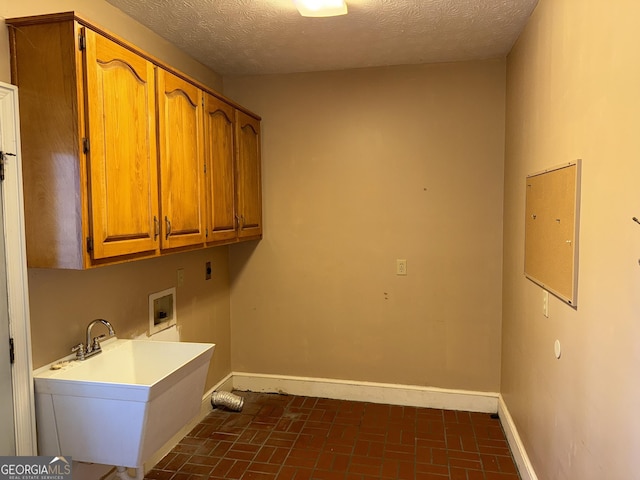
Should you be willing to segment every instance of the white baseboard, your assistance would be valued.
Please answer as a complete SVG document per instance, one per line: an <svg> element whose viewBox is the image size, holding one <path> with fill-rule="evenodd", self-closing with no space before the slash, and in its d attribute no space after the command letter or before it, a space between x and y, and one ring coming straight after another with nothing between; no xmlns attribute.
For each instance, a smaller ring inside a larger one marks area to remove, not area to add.
<svg viewBox="0 0 640 480"><path fill-rule="evenodd" d="M500 420L513 456L522 480L539 480L530 461L515 425L501 394L498 403L498 412Z"/></svg>
<svg viewBox="0 0 640 480"><path fill-rule="evenodd" d="M211 394L215 391L224 391L231 392L233 389L233 373L229 373L213 387L207 392L203 398L203 404L207 403L208 407L211 407L210 400ZM209 412L212 408L208 408Z"/></svg>
<svg viewBox="0 0 640 480"><path fill-rule="evenodd" d="M242 372L233 372L233 389L260 392L283 393L296 395L389 404L398 405L492 413L496 413L498 409L498 394L491 392L482 392L407 385L354 381L320 378L257 374Z"/></svg>

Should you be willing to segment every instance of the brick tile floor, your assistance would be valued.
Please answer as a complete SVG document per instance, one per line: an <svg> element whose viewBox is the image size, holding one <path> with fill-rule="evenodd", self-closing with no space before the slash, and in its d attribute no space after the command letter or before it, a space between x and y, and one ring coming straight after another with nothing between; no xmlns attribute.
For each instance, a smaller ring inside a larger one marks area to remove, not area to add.
<svg viewBox="0 0 640 480"><path fill-rule="evenodd" d="M520 480L498 419L486 414L377 404L285 395L236 392L246 399L241 413L216 408L144 477L155 480L201 480L210 479L241 480L445 480Z"/></svg>

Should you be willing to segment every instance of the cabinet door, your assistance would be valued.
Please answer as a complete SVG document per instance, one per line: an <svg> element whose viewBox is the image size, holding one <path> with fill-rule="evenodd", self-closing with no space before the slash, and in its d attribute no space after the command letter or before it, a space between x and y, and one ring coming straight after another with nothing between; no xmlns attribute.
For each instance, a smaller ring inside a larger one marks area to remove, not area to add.
<svg viewBox="0 0 640 480"><path fill-rule="evenodd" d="M205 97L205 137L207 164L206 186L208 207L207 214L207 220L209 232L207 242L215 242L236 239L235 185L234 156L234 128L235 108L208 93Z"/></svg>
<svg viewBox="0 0 640 480"><path fill-rule="evenodd" d="M150 62L90 30L85 29L86 43L84 57L88 144L89 220L93 246L92 259L100 259L157 250L158 246L157 235L158 207L157 184L157 162L155 112L155 90L154 67Z"/></svg>
<svg viewBox="0 0 640 480"><path fill-rule="evenodd" d="M236 157L237 167L236 173L237 197L237 209L239 217L239 229L238 238L257 237L262 234L262 212L261 179L260 136L260 122L254 118L237 109L236 114L236 145L237 153Z"/></svg>
<svg viewBox="0 0 640 480"><path fill-rule="evenodd" d="M158 104L160 148L160 191L161 213L163 228L161 243L163 249L205 244L205 204L204 173L203 124L202 91L190 83L162 69L158 69Z"/></svg>

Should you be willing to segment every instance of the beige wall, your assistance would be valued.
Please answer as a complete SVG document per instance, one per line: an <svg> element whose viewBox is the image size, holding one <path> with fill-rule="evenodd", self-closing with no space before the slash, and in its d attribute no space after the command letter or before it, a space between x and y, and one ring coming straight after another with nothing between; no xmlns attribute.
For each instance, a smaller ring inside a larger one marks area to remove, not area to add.
<svg viewBox="0 0 640 480"><path fill-rule="evenodd" d="M508 58L505 199L502 392L540 480L625 480L638 477L638 451L640 447L640 384L637 371L640 364L640 227L630 219L640 215L640 65L638 58L640 3L632 1L604 2L561 0L541 0L528 26ZM578 294L578 306L575 310L552 297L549 318L542 316L542 290L523 277L525 175L578 158L583 158ZM559 338L563 355L556 361L552 344Z"/></svg>
<svg viewBox="0 0 640 480"><path fill-rule="evenodd" d="M148 327L148 295L176 285L176 272L179 267L185 269L185 285L177 289L177 315L182 340L212 342L217 344L207 382L207 389L230 372L230 316L229 303L228 248L222 247L196 252L177 254L162 258L78 272L31 269L29 275L33 358L35 368L68 354L70 347L84 339L86 326L94 318L103 317L113 323L119 337L127 338L143 334ZM214 88L221 88L221 77L188 56L104 1L29 0L21 2L0 2L0 81L10 82L7 30L2 18L74 10L191 76ZM205 261L212 261L214 267L213 280L204 281Z"/></svg>
<svg viewBox="0 0 640 480"><path fill-rule="evenodd" d="M257 245L239 245L231 248L232 370L491 391L498 391L500 352L505 63L500 61L401 67L292 75L225 78L225 94L263 116L264 239ZM395 276L396 262L400 258L408 260L408 276Z"/></svg>

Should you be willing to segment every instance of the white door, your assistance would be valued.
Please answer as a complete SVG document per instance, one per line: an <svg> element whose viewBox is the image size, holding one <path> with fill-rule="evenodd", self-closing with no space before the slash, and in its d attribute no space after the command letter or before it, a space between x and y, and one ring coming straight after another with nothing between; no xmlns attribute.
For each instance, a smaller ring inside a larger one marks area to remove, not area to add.
<svg viewBox="0 0 640 480"><path fill-rule="evenodd" d="M15 86L0 82L0 149L4 154L4 180L0 180L0 365L0 455L36 455L35 413L32 371L25 239L19 125L17 90ZM9 337L13 338L16 362L10 363Z"/></svg>
<svg viewBox="0 0 640 480"><path fill-rule="evenodd" d="M3 215L4 205L1 205L0 212L0 273L0 317L0 432L15 432L13 400L13 392L9 346L9 323L7 293L7 282L5 258L5 249L3 221ZM0 456L11 456L15 455L15 434L9 435L5 434L0 436ZM2 185L0 180L0 195L2 192ZM0 142L0 151L2 151L2 146Z"/></svg>

